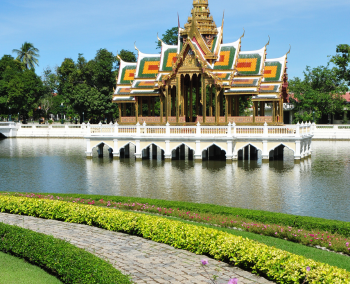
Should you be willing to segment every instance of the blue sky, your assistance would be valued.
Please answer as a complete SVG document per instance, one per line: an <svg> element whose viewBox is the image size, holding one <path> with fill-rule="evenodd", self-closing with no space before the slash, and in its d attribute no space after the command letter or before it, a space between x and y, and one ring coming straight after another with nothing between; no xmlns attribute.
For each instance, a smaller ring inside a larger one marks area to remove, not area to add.
<svg viewBox="0 0 350 284"><path fill-rule="evenodd" d="M47 66L54 67L61 64L64 58L77 59L78 53L83 53L87 60L92 59L99 48L105 48L114 53L122 49L134 50L133 45L135 41L138 48L145 53L157 53L155 40L158 32L161 36L169 27L177 26L177 12L179 13L181 26L186 23L192 7L192 0L165 1L161 0L135 0L129 1L107 0L0 0L0 56L12 53L12 49L20 47L24 41L32 42L40 51L39 66L35 71L40 75ZM265 46L270 35L271 41L267 51L267 59L283 56L288 50L291 43L292 49L288 59L288 68L289 78L302 75L307 65L314 67L325 64L330 59L326 56L335 54L336 45L343 43L349 44L350 34L348 19L350 8L350 0L240 0L209 0L209 7L217 25L221 25L223 10L225 10L224 43L236 41L245 29L246 33L242 41L242 51L255 50Z"/></svg>

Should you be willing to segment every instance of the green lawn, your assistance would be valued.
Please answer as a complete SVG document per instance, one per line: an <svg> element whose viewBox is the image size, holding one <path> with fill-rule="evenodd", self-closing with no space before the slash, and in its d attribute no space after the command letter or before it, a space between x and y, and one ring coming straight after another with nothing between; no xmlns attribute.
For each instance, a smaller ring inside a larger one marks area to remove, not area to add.
<svg viewBox="0 0 350 284"><path fill-rule="evenodd" d="M14 256L0 252L0 284L56 284L63 283L53 276L49 274L40 268L36 266L30 264L22 259L14 257Z"/></svg>

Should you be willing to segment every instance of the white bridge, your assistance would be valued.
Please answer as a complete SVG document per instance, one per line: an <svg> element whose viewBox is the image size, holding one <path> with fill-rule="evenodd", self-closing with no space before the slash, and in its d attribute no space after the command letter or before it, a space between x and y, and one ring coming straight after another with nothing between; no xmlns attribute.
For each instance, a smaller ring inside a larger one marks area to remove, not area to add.
<svg viewBox="0 0 350 284"><path fill-rule="evenodd" d="M116 124L104 125L87 125L88 130L85 138L87 142L86 154L87 158L92 158L93 154L93 149L97 148L99 156L103 156L103 147L107 146L110 154L113 158L118 159L122 156L129 156L132 151L137 160L146 159L159 154L167 161L180 158L186 154L191 159L199 161L213 157L224 159L228 162L240 159L257 159L259 150L263 161L267 161L272 158L283 158L283 150L285 147L293 151L295 160L299 160L311 155L311 144L312 138L311 123L283 126L268 126L265 122L265 126L238 126L229 123L228 126L203 126L198 123L196 126L171 126L169 123L165 126L149 126L144 123L143 125L138 124L133 126L120 125ZM134 147L134 151L130 150L130 146Z"/></svg>

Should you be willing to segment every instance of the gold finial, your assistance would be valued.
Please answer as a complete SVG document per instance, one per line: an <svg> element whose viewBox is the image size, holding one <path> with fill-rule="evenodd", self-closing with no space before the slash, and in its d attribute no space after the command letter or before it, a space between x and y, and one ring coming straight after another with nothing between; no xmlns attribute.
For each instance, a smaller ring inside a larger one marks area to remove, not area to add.
<svg viewBox="0 0 350 284"><path fill-rule="evenodd" d="M290 45L290 49L289 50L286 54L287 55L290 53L291 49L291 45L289 44Z"/></svg>
<svg viewBox="0 0 350 284"><path fill-rule="evenodd" d="M117 54L117 58L120 60L122 60L120 56L118 55L120 54Z"/></svg>
<svg viewBox="0 0 350 284"><path fill-rule="evenodd" d="M163 44L164 43L159 37L157 32L157 37L158 41L159 41Z"/></svg>
<svg viewBox="0 0 350 284"><path fill-rule="evenodd" d="M270 43L270 36L268 36L269 39L266 45L265 46L265 47L269 45Z"/></svg>
<svg viewBox="0 0 350 284"><path fill-rule="evenodd" d="M222 31L224 26L224 21L225 9L223 12L222 26Z"/></svg>
<svg viewBox="0 0 350 284"><path fill-rule="evenodd" d="M138 48L136 46L136 40L134 43L135 51L136 49L139 53L140 52Z"/></svg>
<svg viewBox="0 0 350 284"><path fill-rule="evenodd" d="M245 29L243 27L243 33L241 37L239 38L242 39L245 35Z"/></svg>

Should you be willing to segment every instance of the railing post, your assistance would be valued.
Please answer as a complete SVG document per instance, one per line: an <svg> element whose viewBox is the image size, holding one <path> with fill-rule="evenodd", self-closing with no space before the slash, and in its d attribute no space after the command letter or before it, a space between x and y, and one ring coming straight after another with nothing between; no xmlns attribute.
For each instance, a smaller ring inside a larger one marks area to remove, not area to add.
<svg viewBox="0 0 350 284"><path fill-rule="evenodd" d="M233 136L232 135L231 123L230 122L228 123L227 136L229 137Z"/></svg>
<svg viewBox="0 0 350 284"><path fill-rule="evenodd" d="M296 126L296 137L300 137L300 126L299 121Z"/></svg>
<svg viewBox="0 0 350 284"><path fill-rule="evenodd" d="M101 120L98 125L100 128L100 133L102 133L102 125Z"/></svg>
<svg viewBox="0 0 350 284"><path fill-rule="evenodd" d="M312 135L315 131L316 129L316 125L313 121L311 128L311 133Z"/></svg>
<svg viewBox="0 0 350 284"><path fill-rule="evenodd" d="M232 123L233 131L233 136L236 136L237 135L237 131L235 122Z"/></svg>
<svg viewBox="0 0 350 284"><path fill-rule="evenodd" d="M196 126L196 136L200 136L201 134L201 126L199 122L199 120Z"/></svg>
<svg viewBox="0 0 350 284"><path fill-rule="evenodd" d="M263 136L266 137L268 136L268 126L266 121L265 120L263 131Z"/></svg>
<svg viewBox="0 0 350 284"><path fill-rule="evenodd" d="M117 134L119 133L119 125L117 121L116 121L114 125L114 133Z"/></svg>
<svg viewBox="0 0 350 284"><path fill-rule="evenodd" d="M143 133L146 134L147 134L146 126L147 126L146 122L144 120L143 125L144 129Z"/></svg>
<svg viewBox="0 0 350 284"><path fill-rule="evenodd" d="M170 125L168 121L166 124L166 135L170 135Z"/></svg>
<svg viewBox="0 0 350 284"><path fill-rule="evenodd" d="M136 127L136 134L139 135L140 135L140 124L141 123L137 122Z"/></svg>

